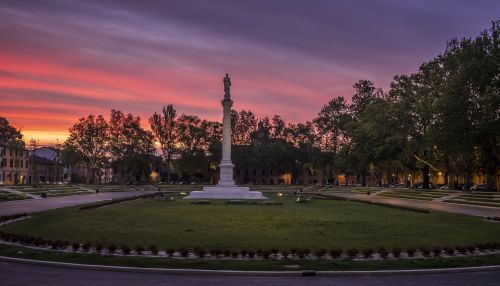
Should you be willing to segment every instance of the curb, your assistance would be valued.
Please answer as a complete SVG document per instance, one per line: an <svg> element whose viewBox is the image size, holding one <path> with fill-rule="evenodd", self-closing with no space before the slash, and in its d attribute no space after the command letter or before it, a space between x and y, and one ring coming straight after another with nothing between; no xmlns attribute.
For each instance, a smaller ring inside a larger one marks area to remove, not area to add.
<svg viewBox="0 0 500 286"><path fill-rule="evenodd" d="M413 275L436 274L445 274L469 272L495 271L500 269L500 265L450 268L424 269L392 270L353 271L318 271L310 270L288 271L252 271L230 270L187 269L153 268L132 267L120 266L95 265L71 263L47 261L0 256L0 261L16 263L20 263L43 266L48 266L73 269L81 269L103 271L130 272L139 273L164 274L193 275L210 275L233 276L326 276L370 276L375 275L379 276L392 275Z"/></svg>

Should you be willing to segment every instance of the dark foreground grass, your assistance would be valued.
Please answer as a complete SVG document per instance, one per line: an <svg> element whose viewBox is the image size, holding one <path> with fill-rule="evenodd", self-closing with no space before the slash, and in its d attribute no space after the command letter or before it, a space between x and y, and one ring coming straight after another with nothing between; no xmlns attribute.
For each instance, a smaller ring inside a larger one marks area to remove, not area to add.
<svg viewBox="0 0 500 286"><path fill-rule="evenodd" d="M234 270L289 270L286 265L298 265L300 268L294 270L372 270L403 269L440 268L460 267L494 265L500 265L500 255L494 255L474 257L434 258L414 260L391 260L369 261L355 261L347 260L339 261L317 260L282 260L280 261L272 260L236 261L212 260L204 260L188 259L186 260L176 259L144 257L124 257L77 253L65 253L37 250L27 248L5 245L0 244L0 255L4 256L49 261L86 264L154 268L176 268Z"/></svg>
<svg viewBox="0 0 500 286"><path fill-rule="evenodd" d="M76 207L54 210L33 214L31 219L24 220L1 226L0 231L19 234L25 234L46 239L97 243L148 247L154 244L158 249L179 248L191 249L198 247L207 249L256 250L307 248L311 250L341 248L345 250L352 248L393 248L451 246L498 242L500 235L500 224L487 221L482 218L441 212L420 213L355 202L320 200L312 200L304 204L295 203L293 198L282 199L283 205L248 205L228 204L219 201L206 205L191 204L186 201L159 201L152 199L142 199L90 210L80 211Z"/></svg>

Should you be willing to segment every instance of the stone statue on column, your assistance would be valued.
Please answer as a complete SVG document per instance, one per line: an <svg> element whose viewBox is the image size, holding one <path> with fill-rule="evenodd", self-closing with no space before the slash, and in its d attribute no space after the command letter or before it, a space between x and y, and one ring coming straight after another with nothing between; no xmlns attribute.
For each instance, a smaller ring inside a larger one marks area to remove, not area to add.
<svg viewBox="0 0 500 286"><path fill-rule="evenodd" d="M223 77L224 87L224 100L230 100L230 89L231 83L230 79L228 75L228 73L227 72L224 78Z"/></svg>

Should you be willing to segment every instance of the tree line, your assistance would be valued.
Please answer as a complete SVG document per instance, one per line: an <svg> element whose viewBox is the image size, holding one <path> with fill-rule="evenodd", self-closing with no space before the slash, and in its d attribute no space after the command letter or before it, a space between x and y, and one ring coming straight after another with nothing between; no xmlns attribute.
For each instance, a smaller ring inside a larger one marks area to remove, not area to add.
<svg viewBox="0 0 500 286"><path fill-rule="evenodd" d="M446 183L452 185L457 176L465 176L465 188L470 187L473 171L486 174L487 182L491 184L500 164L500 21L496 21L487 29L474 38L454 39L447 43L445 52L422 64L415 73L395 76L388 90L384 91L369 80L360 80L353 85L354 93L349 103L343 96L336 97L323 106L314 119L300 123L288 123L280 116L258 118L250 110L232 111L232 127L233 161L239 167L264 169L267 176L271 170L279 169L292 175L292 183L299 183L303 169L318 170L328 178L336 178L340 173L358 176L363 184L369 170L374 170L378 183L385 176L418 171L422 173L423 188L429 188L429 173L438 171L445 174ZM117 110L112 110L108 121L101 115L82 118L70 128L70 135L61 148L66 161L73 164L80 162L90 169L94 180L96 170L107 165L120 173L132 173L138 180L148 175L154 166L162 166L165 171L164 181L182 178L205 181L214 176L221 154L222 123L202 119L195 115L178 114L172 105L168 105L148 118L148 130L142 127L140 118Z"/></svg>

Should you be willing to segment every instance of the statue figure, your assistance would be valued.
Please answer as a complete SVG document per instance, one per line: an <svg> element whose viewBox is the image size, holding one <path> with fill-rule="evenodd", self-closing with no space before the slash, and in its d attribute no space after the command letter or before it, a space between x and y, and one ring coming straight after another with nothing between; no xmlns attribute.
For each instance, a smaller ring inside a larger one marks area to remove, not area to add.
<svg viewBox="0 0 500 286"><path fill-rule="evenodd" d="M231 82L229 77L227 73L226 72L226 76L223 78L224 86L224 99L226 100L230 100L230 90Z"/></svg>

